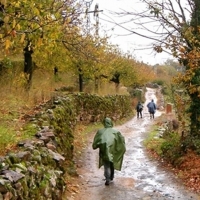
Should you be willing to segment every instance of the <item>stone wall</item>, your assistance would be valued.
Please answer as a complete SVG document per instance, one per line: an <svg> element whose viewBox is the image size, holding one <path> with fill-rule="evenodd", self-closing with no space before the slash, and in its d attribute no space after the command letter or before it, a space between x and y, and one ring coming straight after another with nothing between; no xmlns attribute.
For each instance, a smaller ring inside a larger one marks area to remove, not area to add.
<svg viewBox="0 0 200 200"><path fill-rule="evenodd" d="M86 94L85 93L71 94L58 93L50 101L45 104L38 107L39 111L33 116L28 116L28 123L34 126L38 129L33 138L21 141L17 144L16 150L0 158L0 200L61 200L63 193L67 186L64 179L64 175L68 171L70 167L73 168L73 149L74 129L78 122L87 124L95 122L100 122L106 116L111 117L114 121L126 118L133 114L133 111L131 107L131 100L129 96L122 96L118 95L101 97L96 95Z"/></svg>

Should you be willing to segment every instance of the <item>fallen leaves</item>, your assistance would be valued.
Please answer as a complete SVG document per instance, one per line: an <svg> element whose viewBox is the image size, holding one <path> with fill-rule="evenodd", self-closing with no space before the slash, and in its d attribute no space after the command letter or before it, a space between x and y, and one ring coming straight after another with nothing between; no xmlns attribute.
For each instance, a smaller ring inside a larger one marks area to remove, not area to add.
<svg viewBox="0 0 200 200"><path fill-rule="evenodd" d="M185 186L190 190L192 191L200 194L200 156L195 153L196 152L190 151L189 151L183 156L182 161L180 165L175 167L171 164L164 160L155 152L151 150L148 150L148 152L152 159L158 160L159 163L162 163L162 167L163 167L171 171L176 177L180 179Z"/></svg>
<svg viewBox="0 0 200 200"><path fill-rule="evenodd" d="M180 165L178 169L180 173L180 177L184 182L185 185L192 190L198 193L200 193L200 156L196 154L196 153L192 151L188 151L186 155L184 157L183 155L183 160L181 165Z"/></svg>

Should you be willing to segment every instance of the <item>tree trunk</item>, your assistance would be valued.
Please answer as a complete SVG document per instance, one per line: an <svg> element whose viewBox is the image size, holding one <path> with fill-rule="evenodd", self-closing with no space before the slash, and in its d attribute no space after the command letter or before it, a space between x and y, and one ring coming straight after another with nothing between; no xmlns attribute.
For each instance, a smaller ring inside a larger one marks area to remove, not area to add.
<svg viewBox="0 0 200 200"><path fill-rule="evenodd" d="M97 77L95 77L95 93L99 94L97 93L99 93L99 78Z"/></svg>
<svg viewBox="0 0 200 200"><path fill-rule="evenodd" d="M79 92L83 92L83 77L82 70L78 65L79 77Z"/></svg>
<svg viewBox="0 0 200 200"><path fill-rule="evenodd" d="M196 86L197 92L192 93L188 93L190 94L191 102L190 110L191 116L190 115L191 123L191 133L189 133L193 136L197 136L200 140L200 104L198 88L200 87L200 69L196 69L194 74L191 80L191 84L195 86ZM195 36L196 40L200 41L199 33L200 19L200 4L199 0L193 0L194 5L194 9L192 14L191 25L193 28L193 35ZM195 45L195 48L199 47L198 43L196 47ZM200 63L198 61L198 67Z"/></svg>
<svg viewBox="0 0 200 200"><path fill-rule="evenodd" d="M200 87L200 69L197 69L194 76L193 76L191 80L191 84L196 86L196 90L198 91L191 94L190 93L191 102L190 109L191 117L190 115L191 123L191 135L194 136L198 136L199 140L200 138L200 131L199 133L200 127L200 104L198 88Z"/></svg>
<svg viewBox="0 0 200 200"><path fill-rule="evenodd" d="M26 79L27 79L26 90L29 90L31 86L32 76L33 71L32 66L32 55L33 51L32 48L31 43L32 42L28 41L27 45L24 49L24 71Z"/></svg>

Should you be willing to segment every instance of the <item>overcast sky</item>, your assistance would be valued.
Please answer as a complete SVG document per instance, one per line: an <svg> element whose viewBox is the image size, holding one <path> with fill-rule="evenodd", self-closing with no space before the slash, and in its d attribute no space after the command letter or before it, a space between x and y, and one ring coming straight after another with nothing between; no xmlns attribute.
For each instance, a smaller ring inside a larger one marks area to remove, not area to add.
<svg viewBox="0 0 200 200"><path fill-rule="evenodd" d="M99 8L99 10L103 10L104 11L99 13L99 34L106 31L108 35L112 36L111 37L111 41L113 44L117 44L124 52L130 52L136 59L136 60L151 64L152 65L159 63L159 64L164 63L167 58L172 58L167 54L163 53L159 54L156 54L152 49L146 50L147 47L150 47L151 41L133 34L131 35L127 35L127 32L121 28L117 27L108 21L114 21L119 22L121 19L111 14L110 11L118 11L122 10L131 11L136 10L140 10L146 5L144 5L137 0L84 0L91 3L90 10L91 11L95 10L94 9L96 4L98 4ZM90 19L91 23L95 23L94 22L93 14L90 14Z"/></svg>

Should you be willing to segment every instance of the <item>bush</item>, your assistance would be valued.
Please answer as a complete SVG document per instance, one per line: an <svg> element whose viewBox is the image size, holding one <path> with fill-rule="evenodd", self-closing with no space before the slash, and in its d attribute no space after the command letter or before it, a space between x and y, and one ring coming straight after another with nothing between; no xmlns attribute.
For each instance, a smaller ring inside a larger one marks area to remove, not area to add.
<svg viewBox="0 0 200 200"><path fill-rule="evenodd" d="M164 85L164 81L160 79L156 79L158 80L154 80L153 83L158 85L163 86Z"/></svg>
<svg viewBox="0 0 200 200"><path fill-rule="evenodd" d="M154 131L150 132L150 134L149 134L147 139L144 142L144 144L148 150L155 152L156 152L157 155L161 155L162 154L161 147L160 149L162 142L163 144L164 139L163 141L163 138L158 137L158 133L155 129Z"/></svg>
<svg viewBox="0 0 200 200"><path fill-rule="evenodd" d="M161 149L163 158L164 158L170 162L170 163L175 164L176 160L177 160L181 157L183 152L181 148L181 144L180 137L178 134L179 133L170 133L169 135L161 145Z"/></svg>
<svg viewBox="0 0 200 200"><path fill-rule="evenodd" d="M182 143L182 148L185 152L187 149L190 149L194 151L198 154L200 155L200 138L193 136L189 135L186 137L185 138Z"/></svg>

